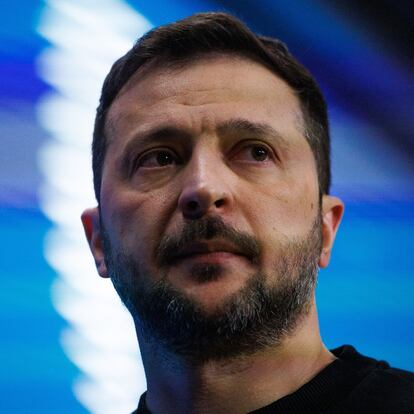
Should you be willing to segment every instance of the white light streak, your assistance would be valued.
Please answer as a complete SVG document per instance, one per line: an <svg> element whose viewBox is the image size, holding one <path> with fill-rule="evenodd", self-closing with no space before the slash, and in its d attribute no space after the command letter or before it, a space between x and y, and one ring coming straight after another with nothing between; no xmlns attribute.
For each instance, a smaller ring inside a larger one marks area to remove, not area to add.
<svg viewBox="0 0 414 414"><path fill-rule="evenodd" d="M68 321L68 328L62 333L61 342L66 354L78 367L83 375L74 381L73 390L77 398L91 413L106 414L117 412L130 412L135 409L140 395L146 388L145 379L131 318L120 302L109 280L103 280L98 277L83 234L80 218L83 209L97 204L93 194L90 149L95 112L104 78L113 62L130 48L133 42L152 26L146 19L121 0L47 0L36 30L51 44L38 58L38 74L52 87L52 91L44 96L38 104L38 120L51 138L41 149L38 155L38 162L44 176L44 184L40 195L42 211L53 221L54 225L45 242L45 257L58 276L51 289L53 303L60 315Z"/></svg>

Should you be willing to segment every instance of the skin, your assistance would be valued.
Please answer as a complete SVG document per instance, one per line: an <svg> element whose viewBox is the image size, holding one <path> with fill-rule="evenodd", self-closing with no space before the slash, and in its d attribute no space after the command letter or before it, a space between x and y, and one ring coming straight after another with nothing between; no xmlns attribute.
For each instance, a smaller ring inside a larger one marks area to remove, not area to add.
<svg viewBox="0 0 414 414"><path fill-rule="evenodd" d="M320 268L328 265L334 240L343 212L343 203L335 197L324 195L319 209L318 181L315 162L311 149L304 136L301 113L298 100L288 85L264 67L247 59L225 56L212 56L180 69L139 70L128 82L110 108L106 124L109 143L103 171L100 207L86 210L81 217L99 275L108 277L102 247L101 218L114 249L123 249L139 258L156 278L161 276L153 255L161 236L177 233L186 221L209 215L219 215L226 224L252 235L261 242L263 250L258 265L212 241L209 246L217 252L194 255L168 267L166 277L175 288L192 298L207 313L217 311L231 294L239 291L259 266L267 273L269 286L279 282L271 277L280 241L304 237L309 232L317 214L322 214L322 249L319 260ZM334 360L334 356L324 346L319 333L316 305L313 299L310 312L301 321L293 333L278 346L243 358L193 365L175 355L168 355L147 342L137 328L148 384L147 404L151 412L219 413L223 412L244 413L264 406L298 389ZM225 269L219 278L203 283L191 276L190 268L197 263L218 263ZM162 127L174 128L176 132L147 140L149 132ZM158 150L171 151L168 165L160 166L157 160ZM245 130L246 122L264 127L261 131ZM128 159L139 160L137 169ZM261 157L253 156L259 147Z"/></svg>

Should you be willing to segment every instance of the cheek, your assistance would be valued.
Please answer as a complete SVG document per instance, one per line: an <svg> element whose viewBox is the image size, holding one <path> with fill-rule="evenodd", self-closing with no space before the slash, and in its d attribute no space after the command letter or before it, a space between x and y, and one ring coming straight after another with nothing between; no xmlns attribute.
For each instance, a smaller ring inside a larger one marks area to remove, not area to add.
<svg viewBox="0 0 414 414"><path fill-rule="evenodd" d="M153 246L156 241L160 231L160 225L166 204L164 197L151 193L139 193L135 191L125 190L126 191L109 192L107 196L101 198L101 203L104 222L114 246L121 248L128 252L136 254L143 253Z"/></svg>
<svg viewBox="0 0 414 414"><path fill-rule="evenodd" d="M303 182L299 184L280 183L264 188L253 187L245 194L244 201L240 201L244 207L244 212L248 220L251 227L258 237L262 239L285 236L289 238L304 235L309 231L315 217L317 209L317 198L313 184Z"/></svg>

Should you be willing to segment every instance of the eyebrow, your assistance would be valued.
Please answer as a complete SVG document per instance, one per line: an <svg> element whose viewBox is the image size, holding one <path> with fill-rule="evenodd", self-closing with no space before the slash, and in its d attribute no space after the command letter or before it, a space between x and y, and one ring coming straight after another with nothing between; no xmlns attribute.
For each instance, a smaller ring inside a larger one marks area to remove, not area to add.
<svg viewBox="0 0 414 414"><path fill-rule="evenodd" d="M171 125L166 125L162 126L158 126L148 131L138 132L131 141L127 145L127 149L130 145L135 146L138 140L139 144L146 145L152 143L162 142L169 141L173 141L179 138L184 139L190 139L193 135L188 131L179 127Z"/></svg>
<svg viewBox="0 0 414 414"><path fill-rule="evenodd" d="M233 135L242 133L254 137L266 137L271 139L279 144L283 147L289 147L290 143L288 139L284 136L277 130L268 124L260 122L253 122L249 120L242 118L236 118L224 122L220 124L217 128L219 135Z"/></svg>

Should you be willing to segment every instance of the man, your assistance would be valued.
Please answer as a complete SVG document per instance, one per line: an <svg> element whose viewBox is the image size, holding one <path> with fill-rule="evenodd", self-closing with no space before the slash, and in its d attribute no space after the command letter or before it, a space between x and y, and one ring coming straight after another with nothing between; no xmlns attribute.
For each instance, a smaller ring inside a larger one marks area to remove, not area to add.
<svg viewBox="0 0 414 414"><path fill-rule="evenodd" d="M220 13L204 13L155 29L143 37L128 53L114 64L104 84L96 119L93 144L94 183L98 207L86 210L81 217L99 275L111 278L117 292L133 317L146 373L148 390L141 398L137 413L414 413L414 375L361 355L349 345L329 352L320 338L314 293L318 268L327 266L344 207L339 199L329 195L330 175L328 119L324 99L313 77L293 58L281 42L255 35L234 17Z"/></svg>

